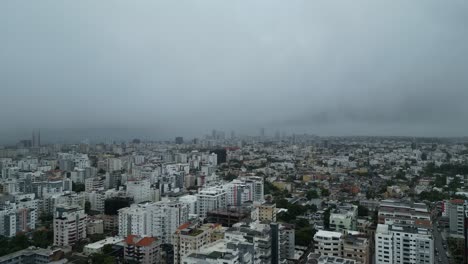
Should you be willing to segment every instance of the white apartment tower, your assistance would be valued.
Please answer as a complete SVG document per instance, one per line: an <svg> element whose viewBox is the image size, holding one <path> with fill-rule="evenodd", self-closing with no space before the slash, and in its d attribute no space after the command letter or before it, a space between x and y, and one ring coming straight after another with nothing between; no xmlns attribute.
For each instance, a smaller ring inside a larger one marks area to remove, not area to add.
<svg viewBox="0 0 468 264"><path fill-rule="evenodd" d="M73 206L61 206L56 208L53 222L54 230L54 245L59 246L67 246L72 245L76 242L86 237L86 222L87 216L82 208Z"/></svg>
<svg viewBox="0 0 468 264"><path fill-rule="evenodd" d="M430 264L434 263L434 246L432 234L430 230L409 225L393 225L379 224L376 231L375 238L375 264L402 263L407 263Z"/></svg>
<svg viewBox="0 0 468 264"><path fill-rule="evenodd" d="M226 202L227 198L226 196L226 192L223 188L219 187L211 187L200 190L197 196L197 212L200 217L206 217L208 211L209 212L221 208L226 208L227 203Z"/></svg>
<svg viewBox="0 0 468 264"><path fill-rule="evenodd" d="M130 180L126 183L127 190L126 188L126 195L133 198L135 203L139 203L149 201L153 200L152 199L151 188L151 184L149 180L142 180L138 181Z"/></svg>

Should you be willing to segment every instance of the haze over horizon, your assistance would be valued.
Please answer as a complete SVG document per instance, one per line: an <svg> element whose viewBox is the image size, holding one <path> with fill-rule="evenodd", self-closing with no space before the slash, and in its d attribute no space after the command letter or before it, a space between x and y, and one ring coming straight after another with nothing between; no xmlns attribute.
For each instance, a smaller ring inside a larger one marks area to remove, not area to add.
<svg viewBox="0 0 468 264"><path fill-rule="evenodd" d="M211 129L257 134L260 127L265 127L271 134L276 130L324 135L468 136L468 30L468 2L460 0L377 1L373 0L346 1L213 1L44 1L0 1L0 143L11 143L30 136L32 130L40 127L45 141L75 139L117 137L163 139L172 139L176 136L192 137L210 133Z"/></svg>

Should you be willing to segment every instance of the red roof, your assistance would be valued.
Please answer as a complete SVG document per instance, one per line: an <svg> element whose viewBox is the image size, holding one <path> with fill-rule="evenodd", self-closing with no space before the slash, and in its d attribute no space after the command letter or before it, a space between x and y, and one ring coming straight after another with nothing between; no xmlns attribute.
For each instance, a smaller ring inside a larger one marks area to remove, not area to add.
<svg viewBox="0 0 468 264"><path fill-rule="evenodd" d="M455 199L451 200L452 205L453 204L457 204L460 205L464 203L464 200L460 199Z"/></svg>
<svg viewBox="0 0 468 264"><path fill-rule="evenodd" d="M134 235L130 235L125 238L125 243L128 245L132 245L143 246L143 247L151 245L155 240L156 242L156 238L150 237L145 237L140 239L138 236Z"/></svg>
<svg viewBox="0 0 468 264"><path fill-rule="evenodd" d="M188 223L185 223L178 227L178 230L182 230L185 229L191 225L191 222L186 222Z"/></svg>

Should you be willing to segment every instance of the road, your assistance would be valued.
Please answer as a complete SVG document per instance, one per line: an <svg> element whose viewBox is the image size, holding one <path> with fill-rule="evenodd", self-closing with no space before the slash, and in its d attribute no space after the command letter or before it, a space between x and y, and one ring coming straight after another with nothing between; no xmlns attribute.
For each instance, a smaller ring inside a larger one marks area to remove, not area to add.
<svg viewBox="0 0 468 264"><path fill-rule="evenodd" d="M440 232L438 231L436 223L438 221L433 221L435 222L433 227L434 245L435 251L439 253L434 253L434 263L449 264L449 261L447 257L446 252L448 252L448 248L444 249L443 244L444 242L447 246L447 242L443 240L443 238ZM441 261L438 260L440 259Z"/></svg>

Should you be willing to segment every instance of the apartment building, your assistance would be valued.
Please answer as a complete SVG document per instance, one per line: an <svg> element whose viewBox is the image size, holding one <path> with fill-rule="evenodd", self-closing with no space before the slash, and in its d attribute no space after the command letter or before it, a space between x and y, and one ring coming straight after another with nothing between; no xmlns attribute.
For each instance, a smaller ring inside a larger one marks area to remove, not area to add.
<svg viewBox="0 0 468 264"><path fill-rule="evenodd" d="M84 211L81 207L71 206L60 206L56 208L53 221L54 233L54 245L59 246L68 246L72 245L78 241L82 239L86 238L86 228L87 216Z"/></svg>
<svg viewBox="0 0 468 264"><path fill-rule="evenodd" d="M200 248L209 244L224 237L224 232L221 225L217 224L205 224L201 225L198 223L186 223L178 228L178 229L173 236L172 241L174 248L174 264L180 264L181 257L185 256L191 253L198 252Z"/></svg>
<svg viewBox="0 0 468 264"><path fill-rule="evenodd" d="M431 230L409 225L394 225L378 224L375 236L375 264L402 263L411 263L430 264L434 263L434 245Z"/></svg>
<svg viewBox="0 0 468 264"><path fill-rule="evenodd" d="M134 263L145 264L159 264L161 260L161 255L160 250L161 242L157 238L151 237L141 237L133 235L125 237L124 244L124 257L125 261Z"/></svg>

